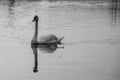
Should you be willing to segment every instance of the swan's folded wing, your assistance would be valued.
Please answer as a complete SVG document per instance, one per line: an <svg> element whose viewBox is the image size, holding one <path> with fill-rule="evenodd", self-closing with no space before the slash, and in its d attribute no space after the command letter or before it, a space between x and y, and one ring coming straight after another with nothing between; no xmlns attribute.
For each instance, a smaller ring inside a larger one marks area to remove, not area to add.
<svg viewBox="0 0 120 80"><path fill-rule="evenodd" d="M41 36L39 39L40 44L41 43L56 43L57 39L56 36L55 36L51 34L45 36Z"/></svg>

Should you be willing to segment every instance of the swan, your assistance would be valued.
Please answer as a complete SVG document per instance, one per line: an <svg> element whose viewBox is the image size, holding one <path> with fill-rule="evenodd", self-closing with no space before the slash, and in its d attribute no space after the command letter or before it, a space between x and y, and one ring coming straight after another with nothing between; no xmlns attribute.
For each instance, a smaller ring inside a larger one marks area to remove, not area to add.
<svg viewBox="0 0 120 80"><path fill-rule="evenodd" d="M59 38L52 34L47 35L45 36L41 36L38 42L37 38L38 40L38 23L39 19L38 15L35 15L32 21L33 22L35 22L35 30L34 35L31 41L32 46L33 44L37 45L42 44L61 44L61 42L64 38L64 36Z"/></svg>

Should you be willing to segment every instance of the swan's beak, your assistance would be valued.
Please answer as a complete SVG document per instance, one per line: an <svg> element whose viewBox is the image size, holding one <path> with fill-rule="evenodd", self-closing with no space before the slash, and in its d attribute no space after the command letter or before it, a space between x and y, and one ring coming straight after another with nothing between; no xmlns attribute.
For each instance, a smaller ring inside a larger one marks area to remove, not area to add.
<svg viewBox="0 0 120 80"><path fill-rule="evenodd" d="M31 21L34 22L36 20L34 19Z"/></svg>

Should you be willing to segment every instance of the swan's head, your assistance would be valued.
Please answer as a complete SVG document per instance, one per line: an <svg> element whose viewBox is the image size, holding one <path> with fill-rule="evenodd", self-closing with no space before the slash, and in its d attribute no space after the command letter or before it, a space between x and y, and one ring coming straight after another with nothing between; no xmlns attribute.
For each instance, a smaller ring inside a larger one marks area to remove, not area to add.
<svg viewBox="0 0 120 80"><path fill-rule="evenodd" d="M35 15L32 21L32 22L36 21L40 20L39 19L38 15Z"/></svg>

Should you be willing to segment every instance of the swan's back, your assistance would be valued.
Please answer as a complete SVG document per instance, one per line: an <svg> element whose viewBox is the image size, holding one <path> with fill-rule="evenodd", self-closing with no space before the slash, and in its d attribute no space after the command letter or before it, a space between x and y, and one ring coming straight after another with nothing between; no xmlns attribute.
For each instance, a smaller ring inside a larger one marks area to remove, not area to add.
<svg viewBox="0 0 120 80"><path fill-rule="evenodd" d="M54 35L52 34L48 34L50 35L45 35L40 37L39 39L39 43L57 43L58 38Z"/></svg>

